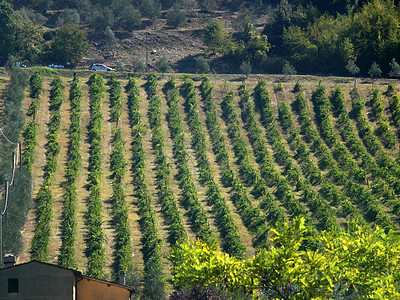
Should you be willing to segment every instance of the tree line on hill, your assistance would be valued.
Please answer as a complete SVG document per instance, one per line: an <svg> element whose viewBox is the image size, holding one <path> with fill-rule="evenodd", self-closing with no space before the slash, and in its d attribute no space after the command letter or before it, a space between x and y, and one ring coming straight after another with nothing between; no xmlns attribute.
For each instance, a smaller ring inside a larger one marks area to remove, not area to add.
<svg viewBox="0 0 400 300"><path fill-rule="evenodd" d="M2 253L13 253L17 255L22 251L22 230L26 221L26 217L31 205L31 175L26 165L20 165L21 161L18 158L13 160L13 152L19 157L18 142L24 127L24 113L22 109L22 102L24 98L24 91L28 84L28 74L20 68L16 67L13 63L9 63L6 67L10 79L5 91L2 92L4 101L2 105L2 115L0 128L1 132L0 139L0 188L1 192L0 205L0 220L3 226L1 239Z"/></svg>
<svg viewBox="0 0 400 300"><path fill-rule="evenodd" d="M119 43L113 32L117 30L130 31L145 27L160 18L162 12L166 12L167 25L174 27L185 26L188 12L198 8L212 16L217 9L229 10L236 13L236 25L232 23L232 28L225 28L222 22L212 20L204 25L203 40L209 51L208 56L197 56L194 71L201 73L209 72L220 61L230 66L231 72L239 70L242 74L257 73L281 73L291 75L298 73L327 74L377 77L384 76L400 78L400 51L400 10L398 1L390 0L361 0L357 1L341 0L322 1L318 0L282 0L265 3L253 0L245 2L249 9L243 9L243 1L233 1L229 5L215 0L142 0L138 1L122 0L103 1L95 0L75 1L44 0L38 1L26 0L22 1L2 0L0 4L0 60L3 64L9 55L15 55L18 60L33 63L65 62L78 63L89 46L86 34L88 30L103 34L106 48L115 56L115 47ZM129 63L134 71L145 71L144 63L136 57L132 57ZM264 14L268 14L268 20L261 31L257 27L257 19ZM44 25L57 29L44 31Z"/></svg>
<svg viewBox="0 0 400 300"><path fill-rule="evenodd" d="M399 48L400 44L400 27L399 6L392 0L360 1L356 2L344 1L326 1L324 5L318 1L295 1L281 0L270 22L265 25L261 33L255 30L252 24L248 23L243 31L235 38L225 30L220 22L213 21L205 25L205 43L213 52L221 54L227 58L232 58L245 74L244 63L248 62L261 73L267 72L280 73L292 75L297 72L319 74L351 75L355 76L359 74L374 77L386 76L400 78L400 68L398 62L400 58ZM340 2L347 2L347 5L334 5Z"/></svg>

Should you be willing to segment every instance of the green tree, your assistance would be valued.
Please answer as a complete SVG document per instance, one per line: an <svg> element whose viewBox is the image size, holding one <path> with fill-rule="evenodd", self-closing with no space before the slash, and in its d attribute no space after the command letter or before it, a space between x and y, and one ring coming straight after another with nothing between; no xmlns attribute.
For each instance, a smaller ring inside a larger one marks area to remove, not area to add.
<svg viewBox="0 0 400 300"><path fill-rule="evenodd" d="M214 11L217 7L217 2L214 0L198 0L199 5L200 7L203 11L208 12Z"/></svg>
<svg viewBox="0 0 400 300"><path fill-rule="evenodd" d="M252 66L250 62L248 61L243 61L240 66L239 68L242 74L246 76L246 79L251 72L252 72Z"/></svg>
<svg viewBox="0 0 400 300"><path fill-rule="evenodd" d="M380 66L375 62L373 62L369 70L368 69L368 74L369 74L371 78L377 78L381 76L382 72Z"/></svg>
<svg viewBox="0 0 400 300"><path fill-rule="evenodd" d="M252 278L246 270L249 268L249 261L244 260L240 260L225 253L217 251L217 245L214 241L211 245L199 240L196 242L190 242L176 245L178 246L172 249L171 253L171 257L174 267L174 274L173 281L175 286L180 287L187 287L200 285L202 287L210 286L225 290L235 291L244 290L251 294L254 287L252 282Z"/></svg>
<svg viewBox="0 0 400 300"><path fill-rule="evenodd" d="M73 24L77 26L80 24L80 16L78 11L76 10L78 9L65 9L65 10L61 12L57 20L57 23L60 27L69 23Z"/></svg>
<svg viewBox="0 0 400 300"><path fill-rule="evenodd" d="M186 21L186 15L182 10L178 9L174 9L168 13L167 20L167 25L175 28L180 26L184 24Z"/></svg>
<svg viewBox="0 0 400 300"><path fill-rule="evenodd" d="M74 25L68 24L57 30L56 35L52 43L51 48L51 56L55 61L64 63L69 62L75 64L81 60L84 54L89 48L89 44L87 38L86 33Z"/></svg>
<svg viewBox="0 0 400 300"><path fill-rule="evenodd" d="M391 67L389 74L390 77L399 78L400 78L400 67L398 63L396 61L394 57L390 63L390 69Z"/></svg>
<svg viewBox="0 0 400 300"><path fill-rule="evenodd" d="M359 67L356 65L354 60L350 59L347 64L346 67L347 70L353 77L357 75L360 71Z"/></svg>
<svg viewBox="0 0 400 300"><path fill-rule="evenodd" d="M140 11L142 15L149 18L153 21L157 20L160 17L161 13L161 5L159 1L157 0L142 0L141 3L140 7Z"/></svg>
<svg viewBox="0 0 400 300"><path fill-rule="evenodd" d="M235 30L235 31L242 32L244 31L248 23L255 24L256 24L257 20L257 13L255 7L244 7L239 10L239 11L236 18L232 21L232 25Z"/></svg>
<svg viewBox="0 0 400 300"><path fill-rule="evenodd" d="M298 66L304 69L309 69L314 65L317 60L318 52L318 48L309 38L307 33L297 26L291 26L285 30L282 39L283 47L288 50L292 62L293 62Z"/></svg>
<svg viewBox="0 0 400 300"><path fill-rule="evenodd" d="M31 177L27 169L24 166L22 170L16 169L15 171L14 186L10 186L8 202L7 214L3 216L3 224L4 228L2 233L3 253L13 253L18 255L22 249L22 233L26 220L26 216L32 204L31 191ZM3 91L2 97L3 101L2 123L1 128L5 136L11 141L18 141L25 122L24 110L22 104L25 96L25 92L28 82L28 74L24 69L17 67L12 59L10 59L7 68L9 79L7 86ZM3 137L0 143L0 178L10 178L12 170L11 154L15 149L15 145L7 142ZM7 222L4 222L4 217L7 217ZM2 201L2 210L4 207L4 202Z"/></svg>
<svg viewBox="0 0 400 300"><path fill-rule="evenodd" d="M14 15L15 21L15 54L17 59L21 61L26 61L33 63L38 63L40 59L42 52L42 47L44 39L42 35L40 26L35 25L28 17L17 14Z"/></svg>
<svg viewBox="0 0 400 300"><path fill-rule="evenodd" d="M162 56L162 57L158 59L155 63L155 65L158 71L162 73L162 76L170 69L170 65L166 56Z"/></svg>
<svg viewBox="0 0 400 300"><path fill-rule="evenodd" d="M107 26L104 32L105 40L106 40L105 45L106 50L114 57L116 52L116 50L119 45L118 40L115 36L114 32L112 30L109 26Z"/></svg>
<svg viewBox="0 0 400 300"><path fill-rule="evenodd" d="M352 75L350 76L355 76L360 72L360 68L358 67L357 66L354 60L350 59L349 59L348 63L347 61L346 70Z"/></svg>
<svg viewBox="0 0 400 300"><path fill-rule="evenodd" d="M52 6L53 2L53 0L35 0L37 1L32 1L33 7L39 10L41 10L45 13Z"/></svg>
<svg viewBox="0 0 400 300"><path fill-rule="evenodd" d="M47 18L38 12L34 11L31 9L24 7L19 10L15 12L20 15L21 15L30 19L34 24L43 25L47 22L48 18Z"/></svg>
<svg viewBox="0 0 400 300"><path fill-rule="evenodd" d="M349 17L345 23L349 24L348 28L345 33L350 39L354 45L357 45L357 60L360 65L366 66L371 65L374 60L380 63L388 62L393 58L399 58L399 54L398 50L400 46L400 20L397 9L393 1L377 0L369 1L364 5L360 11Z"/></svg>
<svg viewBox="0 0 400 300"><path fill-rule="evenodd" d="M206 58L204 56L200 56L196 58L195 57L196 65L196 69L198 73L203 74L208 73L210 71L210 67L208 62Z"/></svg>
<svg viewBox="0 0 400 300"><path fill-rule="evenodd" d="M241 260L218 251L215 244L210 245L201 241L178 244L171 252L171 259L173 263L173 282L176 287L207 286L233 292L244 292L255 296L259 294L268 295L269 299L330 299L340 295L351 295L351 299L398 299L400 295L400 287L397 283L400 279L400 239L397 233L393 232L386 233L383 229L377 227L372 229L366 226L362 227L353 222L348 224L348 232L324 232L316 236L311 234L305 224L304 218L296 217L292 223L278 224L276 228L271 228L270 237L271 245L270 249L260 249L253 258ZM312 250L306 245L314 245Z"/></svg>
<svg viewBox="0 0 400 300"><path fill-rule="evenodd" d="M131 65L134 72L140 73L145 71L146 69L145 62L144 64L143 60L136 56L132 56L131 61Z"/></svg>
<svg viewBox="0 0 400 300"><path fill-rule="evenodd" d="M132 31L134 29L138 27L142 24L141 15L140 11L136 9L131 5L127 5L129 6L124 7L124 9L119 12L117 21L117 25L121 28L128 31Z"/></svg>
<svg viewBox="0 0 400 300"><path fill-rule="evenodd" d="M242 39L239 44L235 52L235 57L240 61L246 60L250 61L253 65L257 63L258 64L262 63L265 59L269 50L271 45L269 44L267 36L259 33L254 27L254 25L250 23L247 23L244 30L242 35Z"/></svg>
<svg viewBox="0 0 400 300"><path fill-rule="evenodd" d="M205 25L203 32L203 39L205 44L213 53L218 54L227 54L231 52L234 46L231 35L227 33L223 27L222 23L215 21L211 21Z"/></svg>
<svg viewBox="0 0 400 300"><path fill-rule="evenodd" d="M282 70L282 74L287 75L296 75L297 73L296 69L288 62L287 62L283 65Z"/></svg>
<svg viewBox="0 0 400 300"><path fill-rule="evenodd" d="M0 3L0 64L5 62L9 56L14 54L14 41L15 27L14 22L13 11L10 4L3 0Z"/></svg>
<svg viewBox="0 0 400 300"><path fill-rule="evenodd" d="M97 6L92 8L94 10L93 15L90 19L90 27L96 30L96 31L103 32L107 27L107 25L112 29L115 23L115 18L114 14L110 8L111 7L105 7Z"/></svg>

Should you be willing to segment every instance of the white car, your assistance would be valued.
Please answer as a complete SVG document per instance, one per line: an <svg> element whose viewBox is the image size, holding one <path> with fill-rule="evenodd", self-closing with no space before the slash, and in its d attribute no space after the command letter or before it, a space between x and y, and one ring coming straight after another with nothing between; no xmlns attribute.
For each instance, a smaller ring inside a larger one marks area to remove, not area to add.
<svg viewBox="0 0 400 300"><path fill-rule="evenodd" d="M53 68L60 69L64 69L65 68L64 65L54 64L49 64L48 67Z"/></svg>
<svg viewBox="0 0 400 300"><path fill-rule="evenodd" d="M93 64L90 68L90 70L94 70L95 71L99 70L108 71L113 71L113 69L102 64Z"/></svg>

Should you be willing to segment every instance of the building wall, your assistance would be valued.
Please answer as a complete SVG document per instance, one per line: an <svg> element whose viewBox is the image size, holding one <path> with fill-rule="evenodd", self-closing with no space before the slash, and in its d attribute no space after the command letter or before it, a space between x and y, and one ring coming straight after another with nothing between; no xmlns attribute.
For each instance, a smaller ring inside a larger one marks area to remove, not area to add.
<svg viewBox="0 0 400 300"><path fill-rule="evenodd" d="M84 279L77 282L77 292L78 300L114 300L112 299L119 300L126 300L130 299L130 292L126 289L117 286L109 285L105 283L96 281L91 279L84 278Z"/></svg>
<svg viewBox="0 0 400 300"><path fill-rule="evenodd" d="M65 270L47 265L33 262L28 264L0 270L0 300L6 299L17 300L34 300L38 299L45 300L65 300L63 299L74 300L74 273L68 270ZM18 293L8 293L8 278L18 278Z"/></svg>

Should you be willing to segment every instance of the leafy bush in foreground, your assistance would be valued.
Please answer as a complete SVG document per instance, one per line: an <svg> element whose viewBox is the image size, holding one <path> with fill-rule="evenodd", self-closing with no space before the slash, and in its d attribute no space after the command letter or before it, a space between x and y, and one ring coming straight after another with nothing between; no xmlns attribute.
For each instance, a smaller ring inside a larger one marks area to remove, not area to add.
<svg viewBox="0 0 400 300"><path fill-rule="evenodd" d="M210 287L233 292L244 292L255 297L263 295L269 298L292 299L339 299L350 295L355 298L392 299L400 297L400 288L398 284L400 277L400 247L398 234L392 233L386 234L382 228L361 227L355 223L348 223L348 232L322 232L319 236L307 237L319 246L319 250L308 249L305 245L307 230L304 218L296 217L291 225L287 222L280 224L274 229L270 239L273 246L268 249L261 249L253 258L241 260L217 250L217 244L209 245L199 240L195 242L187 242L179 245L172 250L171 259L174 263L173 272L173 281L176 287L189 287L193 286Z"/></svg>

